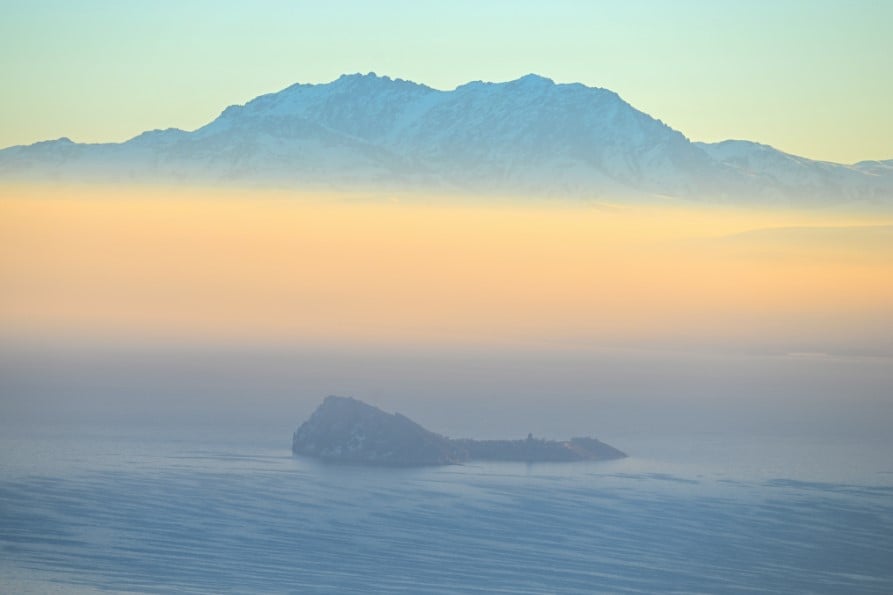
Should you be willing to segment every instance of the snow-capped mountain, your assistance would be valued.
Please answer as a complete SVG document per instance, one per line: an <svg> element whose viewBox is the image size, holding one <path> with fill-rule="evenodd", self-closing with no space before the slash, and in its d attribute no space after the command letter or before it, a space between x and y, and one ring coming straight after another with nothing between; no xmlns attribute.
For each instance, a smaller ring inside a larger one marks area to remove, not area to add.
<svg viewBox="0 0 893 595"><path fill-rule="evenodd" d="M558 84L534 74L506 83L472 82L446 92L404 80L360 74L345 75L328 84L298 84L227 109L215 120L192 132L173 129L146 132L126 142L113 144L76 144L66 138L0 150L0 179L181 182L365 190L411 190L531 196L563 196L607 199L675 197L703 200L839 201L860 200L893 201L893 162L864 162L850 166L809 160L746 141L727 141L715 144L692 143L681 133L629 105L612 91L575 84Z"/></svg>
<svg viewBox="0 0 893 595"><path fill-rule="evenodd" d="M823 161L817 161L785 153L770 146L744 140L728 140L712 144L694 143L717 161L731 167L749 178L751 191L756 196L807 200L812 198L837 202L843 200L893 200L893 169L888 162L862 162L852 165L845 165Z"/></svg>

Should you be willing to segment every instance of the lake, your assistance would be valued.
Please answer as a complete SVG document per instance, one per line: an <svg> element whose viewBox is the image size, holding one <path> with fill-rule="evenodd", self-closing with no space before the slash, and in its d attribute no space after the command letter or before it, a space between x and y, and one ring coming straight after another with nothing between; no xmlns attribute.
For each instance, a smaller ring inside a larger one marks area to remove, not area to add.
<svg viewBox="0 0 893 595"><path fill-rule="evenodd" d="M290 435L253 430L166 428L121 429L45 426L4 428L0 453L0 590L12 593L126 592L517 593L661 592L710 593L893 593L893 447L886 437L800 436L756 436L698 433L675 436L628 435L610 441L632 455L628 459L599 463L534 464L485 463L422 469L386 469L325 465L290 455Z"/></svg>

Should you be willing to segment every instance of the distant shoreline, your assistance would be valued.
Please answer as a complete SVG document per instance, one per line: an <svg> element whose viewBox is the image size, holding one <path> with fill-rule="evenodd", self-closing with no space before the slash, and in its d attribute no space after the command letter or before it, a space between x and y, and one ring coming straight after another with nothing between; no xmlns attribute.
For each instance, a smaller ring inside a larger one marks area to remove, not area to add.
<svg viewBox="0 0 893 595"><path fill-rule="evenodd" d="M309 456L326 462L399 467L451 465L476 461L533 462L565 462L611 460L627 457L625 453L594 438L578 437L565 441L554 441L534 438L531 433L525 440L491 440L451 439L432 432L398 413L390 414L353 398L329 396L314 413L293 435L292 450L294 454Z"/></svg>

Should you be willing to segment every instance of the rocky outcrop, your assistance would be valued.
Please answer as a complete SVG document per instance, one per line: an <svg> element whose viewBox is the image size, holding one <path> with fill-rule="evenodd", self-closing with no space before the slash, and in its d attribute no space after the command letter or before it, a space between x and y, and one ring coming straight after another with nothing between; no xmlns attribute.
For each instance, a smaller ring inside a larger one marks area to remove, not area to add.
<svg viewBox="0 0 893 595"><path fill-rule="evenodd" d="M329 461L390 465L441 465L459 462L449 439L429 431L400 414L388 414L357 399L329 396L325 400L306 422L300 426L293 436L293 452Z"/></svg>
<svg viewBox="0 0 893 595"><path fill-rule="evenodd" d="M398 413L388 414L377 408L352 398L329 396L312 415L293 435L293 453L332 462L396 466L417 466L454 464L475 460L538 462L557 462L625 458L624 453L593 438L573 438L568 441L555 441L535 439L530 434L526 440L453 440L430 431Z"/></svg>
<svg viewBox="0 0 893 595"><path fill-rule="evenodd" d="M453 440L452 443L463 450L469 460L485 460L535 462L562 462L586 460L606 460L626 457L626 454L594 438L586 437L576 437L566 441L554 441L534 438L530 436L524 440Z"/></svg>

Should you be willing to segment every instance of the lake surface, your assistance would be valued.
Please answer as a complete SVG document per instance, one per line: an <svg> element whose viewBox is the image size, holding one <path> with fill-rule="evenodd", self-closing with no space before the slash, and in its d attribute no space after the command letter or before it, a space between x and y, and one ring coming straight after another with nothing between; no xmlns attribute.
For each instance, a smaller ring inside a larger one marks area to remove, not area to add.
<svg viewBox="0 0 893 595"><path fill-rule="evenodd" d="M120 430L4 428L0 448L0 591L7 593L97 592L202 593L236 592L579 593L597 592L772 593L893 593L893 450L887 438L731 436L712 434L612 437L608 441L633 455L628 459L602 463L540 464L481 464L419 469L379 469L324 465L291 456L289 434L244 431Z"/></svg>

